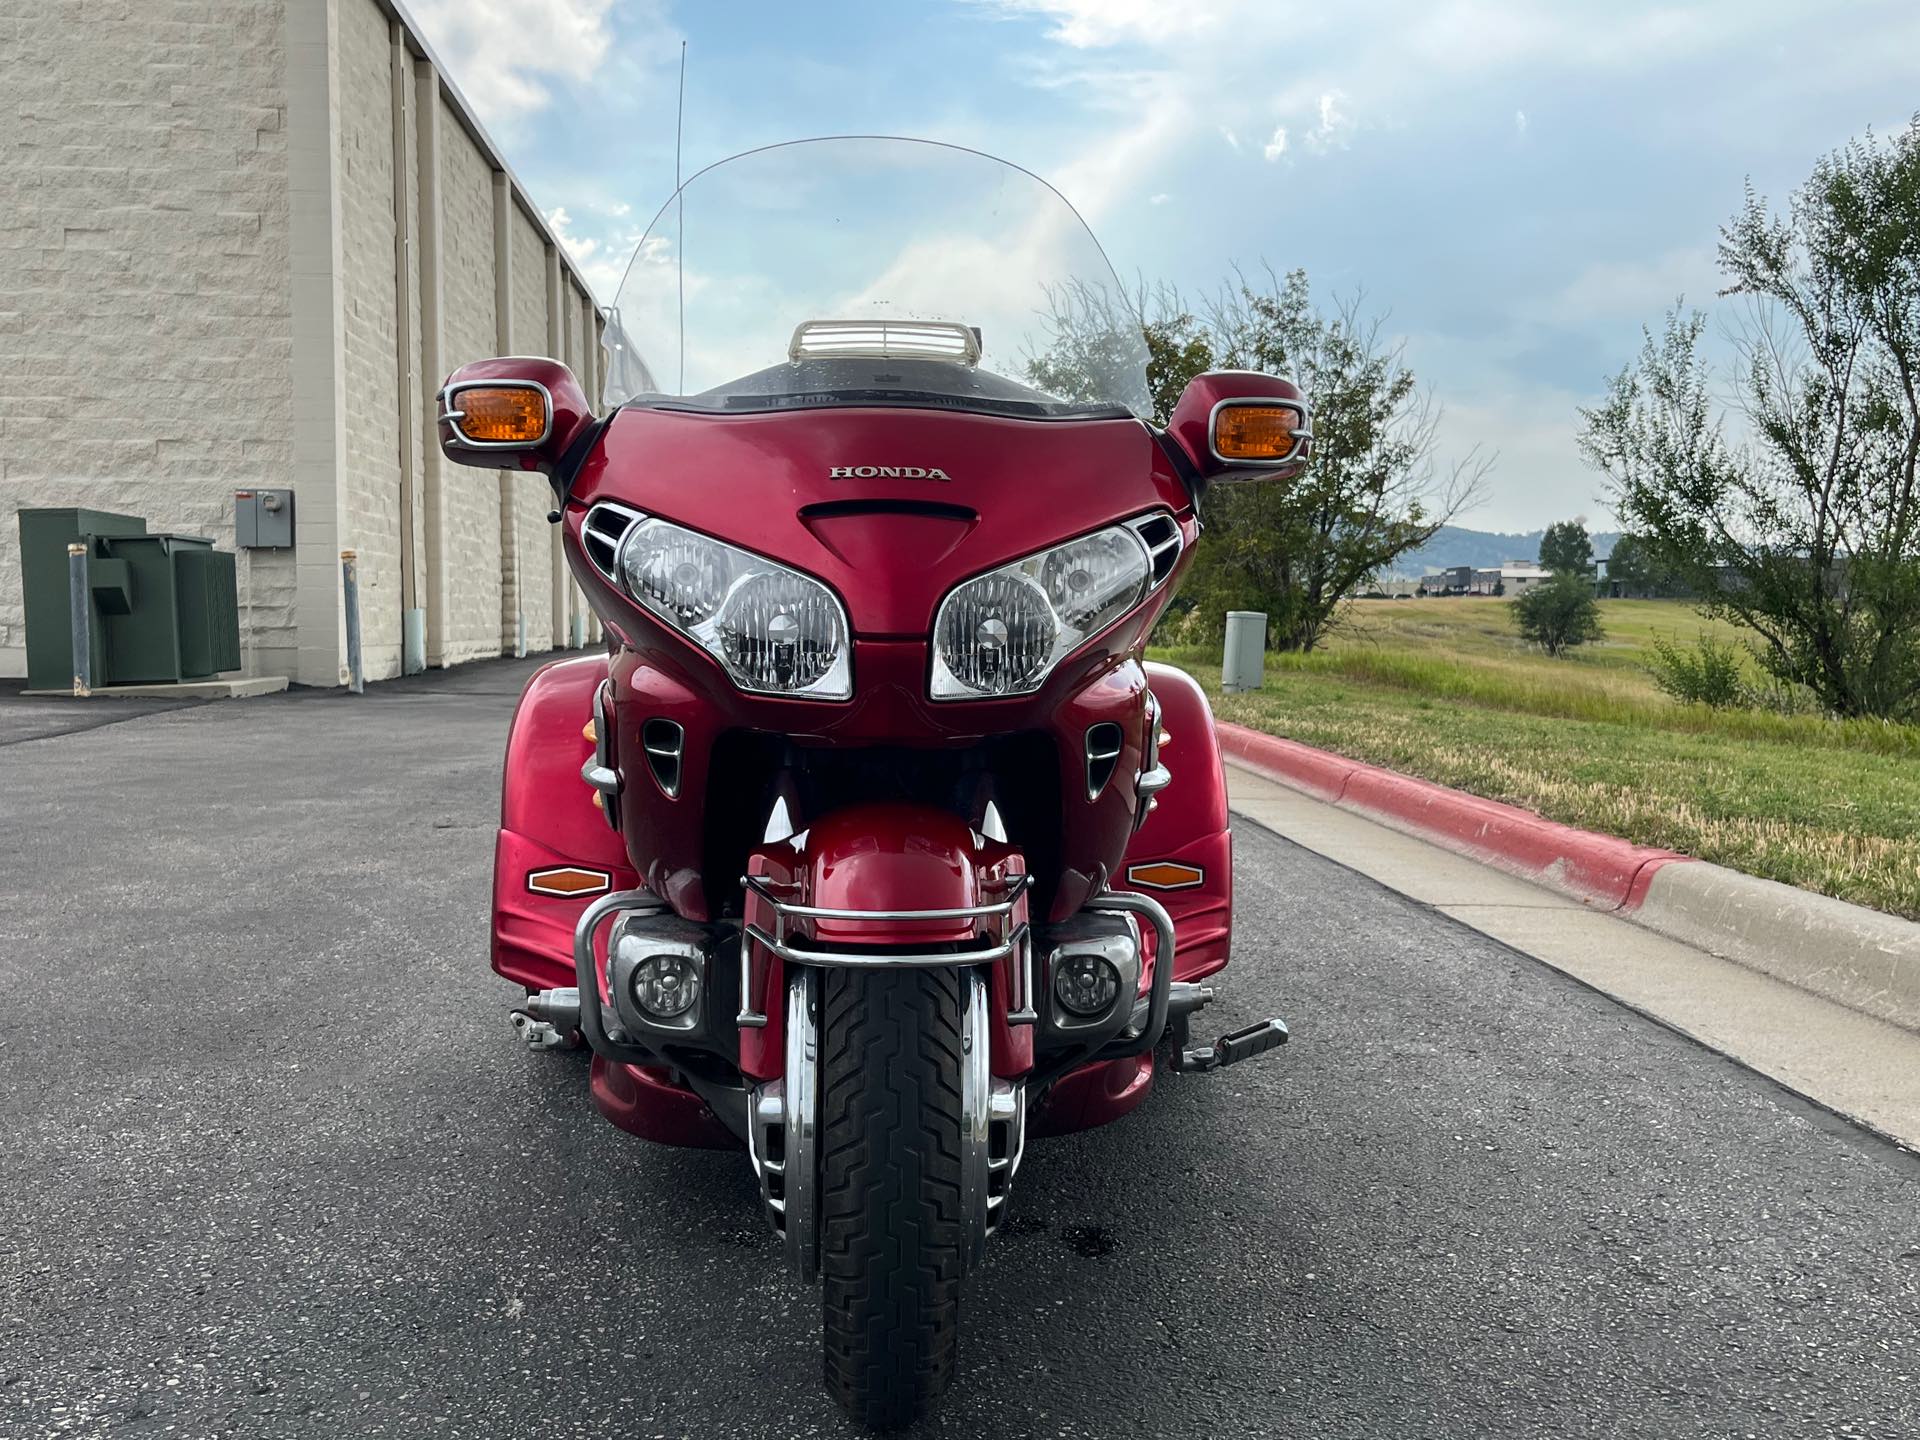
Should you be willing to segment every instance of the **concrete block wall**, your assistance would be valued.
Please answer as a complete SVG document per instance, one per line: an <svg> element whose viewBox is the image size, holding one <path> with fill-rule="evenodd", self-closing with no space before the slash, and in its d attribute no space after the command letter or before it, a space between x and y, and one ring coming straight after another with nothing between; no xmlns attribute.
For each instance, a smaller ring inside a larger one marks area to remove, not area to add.
<svg viewBox="0 0 1920 1440"><path fill-rule="evenodd" d="M523 624L528 651L552 649L552 528L545 518L552 508L552 490L535 476L509 476L509 504L503 509L514 534L518 566L515 616ZM512 336L514 349L520 353L545 352L547 331L545 275L548 243L525 211L516 205L511 215L510 232L513 283Z"/></svg>
<svg viewBox="0 0 1920 1440"><path fill-rule="evenodd" d="M288 361L291 346L284 21L282 0L144 0L137 6L54 2L0 10L0 446L0 675L24 674L24 624L16 509L76 505L143 515L152 529L207 535L231 547L233 490L285 483L291 463ZM294 559L290 552L253 552L240 558L239 591L247 608L241 643L250 668L286 671L294 645Z"/></svg>
<svg viewBox="0 0 1920 1440"><path fill-rule="evenodd" d="M354 0L340 7L338 25L340 222L345 266L339 290L345 325L346 452L343 473L348 548L356 550L364 674L370 679L389 678L401 671L401 413L396 358L399 342L395 258L396 213L390 32L387 17L369 0Z"/></svg>
<svg viewBox="0 0 1920 1440"><path fill-rule="evenodd" d="M25 671L16 508L75 504L144 515L152 528L204 534L232 550L234 490L288 484L296 490L297 552L238 551L244 669L325 685L346 677L338 552L357 551L365 674L379 680L402 670L402 613L411 605L428 613L429 663L448 664L512 651L523 619L529 650L556 642L555 612L580 603L570 579L557 586L549 493L537 479L440 464L431 426L432 396L449 369L501 350L564 354L597 399L596 313L548 227L392 0L140 0L140 4L54 0L0 9L6 87L0 107L0 676ZM495 218L507 263L496 277Z"/></svg>
<svg viewBox="0 0 1920 1440"><path fill-rule="evenodd" d="M443 364L445 371L497 353L496 334L492 177L494 167L448 108L441 121L442 147ZM448 619L443 653L429 656L430 663L449 664L500 653L501 584L498 475L490 470L448 465L442 474L448 562Z"/></svg>

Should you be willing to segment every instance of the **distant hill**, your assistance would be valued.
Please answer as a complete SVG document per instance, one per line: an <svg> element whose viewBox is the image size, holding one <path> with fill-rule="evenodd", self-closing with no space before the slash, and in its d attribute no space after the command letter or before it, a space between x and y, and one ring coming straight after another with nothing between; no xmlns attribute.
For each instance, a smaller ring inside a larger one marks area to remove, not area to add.
<svg viewBox="0 0 1920 1440"><path fill-rule="evenodd" d="M1443 527L1428 544L1401 557L1392 567L1391 574L1414 579L1429 570L1465 565L1488 569L1507 562L1535 564L1544 529L1523 533L1486 532L1452 525ZM1596 560L1608 557L1619 532L1594 532L1591 537Z"/></svg>

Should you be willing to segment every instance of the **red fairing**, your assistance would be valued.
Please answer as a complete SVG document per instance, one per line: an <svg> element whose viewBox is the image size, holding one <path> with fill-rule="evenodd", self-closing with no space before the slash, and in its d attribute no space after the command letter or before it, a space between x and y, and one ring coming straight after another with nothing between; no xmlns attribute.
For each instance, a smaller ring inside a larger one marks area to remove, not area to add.
<svg viewBox="0 0 1920 1440"><path fill-rule="evenodd" d="M1150 662L1145 668L1148 681L1161 707L1161 728L1166 736L1159 758L1173 779L1128 847L1119 887L1152 895L1166 907L1176 926L1176 980L1191 981L1219 971L1228 961L1232 915L1232 845L1225 774L1216 739L1213 718L1203 690L1192 677L1172 666Z"/></svg>
<svg viewBox="0 0 1920 1440"><path fill-rule="evenodd" d="M632 1134L657 1143L696 1148L739 1149L739 1143L698 1096L672 1082L665 1069L618 1064L596 1054L590 1065L590 1090L597 1109L609 1121Z"/></svg>
<svg viewBox="0 0 1920 1440"><path fill-rule="evenodd" d="M1110 1123L1137 1109L1151 1091L1155 1068L1152 1052L1132 1058L1082 1066L1057 1081L1030 1119L1030 1134L1037 1136L1061 1135Z"/></svg>
<svg viewBox="0 0 1920 1440"><path fill-rule="evenodd" d="M1198 532L1189 496L1153 436L1135 421L1050 422L882 409L713 417L632 408L617 412L574 484L565 517L574 572L623 646L613 665L613 725L618 756L637 756L646 720L669 718L687 731L678 797L666 796L644 775L626 777L651 803L621 808L629 852L650 886L688 919L711 920L728 878L705 875L706 795L715 745L728 732L783 736L799 747L895 745L964 749L987 737L1045 731L1056 743L1064 850L1048 918L1072 915L1118 870L1137 808L1134 781L1146 742L1138 650L1177 584L1178 569L1143 603L1062 662L1032 696L940 703L929 699L929 639L939 601L962 580L1103 526L1157 511L1172 516L1183 534L1182 564ZM790 564L825 582L842 598L852 624L854 697L843 703L744 694L709 655L638 607L581 554L577 533L588 508L608 498ZM1085 730L1103 720L1121 726L1125 747L1112 782L1090 800L1082 779ZM871 458L946 474L950 480L832 477Z"/></svg>
<svg viewBox="0 0 1920 1440"><path fill-rule="evenodd" d="M1027 868L1017 849L982 838L954 815L925 807L885 804L850 807L826 817L795 837L763 846L749 858L748 871L790 903L833 909L892 910L948 910L991 904L1007 893ZM975 938L978 929L972 920L817 920L792 923L785 932L790 939L870 946L932 946ZM768 1018L765 1027L740 1031L740 1066L750 1076L766 1080L782 1073L785 1048L783 963L764 948L754 945L748 1000ZM1008 1077L1024 1074L1033 1065L1032 1030L1004 1022L1023 981L1018 952L992 968L990 1011L995 1020L991 1040L993 1073ZM772 904L754 892L746 904L746 924L768 935L782 933ZM1028 922L1024 895L1004 922L1009 934Z"/></svg>
<svg viewBox="0 0 1920 1440"><path fill-rule="evenodd" d="M629 407L616 412L573 486L565 524L577 541L579 522L594 500L612 499L793 566L827 583L844 601L856 636L926 642L939 600L960 581L1033 552L1156 508L1189 517L1191 498L1146 426L1130 420L1042 421L900 409L832 409L716 417ZM1006 700L932 706L923 681L916 691L936 732L1003 731ZM848 730L850 706L784 701L799 732ZM568 548L585 586L620 613L641 614L578 554L577 545ZM880 467L938 469L948 480L896 477L834 478L835 468ZM866 689L856 658L856 690Z"/></svg>
<svg viewBox="0 0 1920 1440"><path fill-rule="evenodd" d="M531 989L573 986L572 938L578 916L598 893L635 888L638 883L619 835L611 830L579 773L594 749L583 732L592 715L592 692L606 677L607 658L596 654L554 663L535 673L522 696L510 732L503 782L501 826L496 845L491 965L501 975ZM591 884L591 873L605 874L606 882L571 895L540 893L533 877L571 869L589 872L588 880L557 879L558 885Z"/></svg>

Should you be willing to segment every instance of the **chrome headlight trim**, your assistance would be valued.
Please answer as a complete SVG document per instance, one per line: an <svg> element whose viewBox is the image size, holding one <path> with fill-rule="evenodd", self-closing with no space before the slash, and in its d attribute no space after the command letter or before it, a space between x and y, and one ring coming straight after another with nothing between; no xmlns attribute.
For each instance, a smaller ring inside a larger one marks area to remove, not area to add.
<svg viewBox="0 0 1920 1440"><path fill-rule="evenodd" d="M1036 692L1066 656L1139 605L1155 589L1154 558L1133 520L1103 527L966 579L949 591L937 609L929 644L931 655L929 697L938 702L1018 697ZM993 668L1013 677L997 687L983 686L959 671L979 674L989 668L982 658L989 644L1003 653ZM972 617L957 610L971 604L980 614L969 637L953 633ZM1077 553L1090 564L1062 574ZM1072 592L1094 586L1080 601L1076 615ZM1107 574L1090 573L1100 561L1110 566Z"/></svg>
<svg viewBox="0 0 1920 1440"><path fill-rule="evenodd" d="M611 577L624 594L647 613L704 649L742 692L791 699L843 701L852 697L852 632L846 609L838 596L823 581L787 565L659 517L634 511L618 542ZM715 581L710 598L689 599L678 609L637 582L632 566L636 544L655 537L687 549L690 559L707 563L712 571L694 578ZM780 645L809 645L805 666L819 671L800 685L772 684L751 669L754 662L779 664L767 656ZM792 618L788 610L803 608L816 633L807 636L800 621L788 624L786 639L747 633L742 625ZM793 604L766 597L768 587L784 587Z"/></svg>

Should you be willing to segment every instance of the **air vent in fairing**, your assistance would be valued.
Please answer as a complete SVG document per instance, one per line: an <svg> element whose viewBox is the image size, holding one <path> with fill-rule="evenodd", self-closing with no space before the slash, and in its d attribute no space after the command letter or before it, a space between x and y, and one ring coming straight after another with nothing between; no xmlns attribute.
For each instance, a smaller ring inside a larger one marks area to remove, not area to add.
<svg viewBox="0 0 1920 1440"><path fill-rule="evenodd" d="M592 506L583 520L580 533L584 552L590 563L607 578L617 582L620 547L632 527L644 517L641 513L615 502L602 501Z"/></svg>
<svg viewBox="0 0 1920 1440"><path fill-rule="evenodd" d="M1183 542L1179 526L1173 518L1163 512L1157 512L1130 522L1131 526L1147 549L1152 570L1152 583L1156 588L1170 576L1180 556Z"/></svg>
<svg viewBox="0 0 1920 1440"><path fill-rule="evenodd" d="M1124 746L1124 733L1120 725L1108 721L1091 726L1086 733L1085 742L1087 792L1089 799L1097 798L1113 775Z"/></svg>
<svg viewBox="0 0 1920 1440"><path fill-rule="evenodd" d="M645 722L642 731L642 743L650 769L662 792L669 798L676 798L680 789L685 738L683 727L672 721L655 718Z"/></svg>

